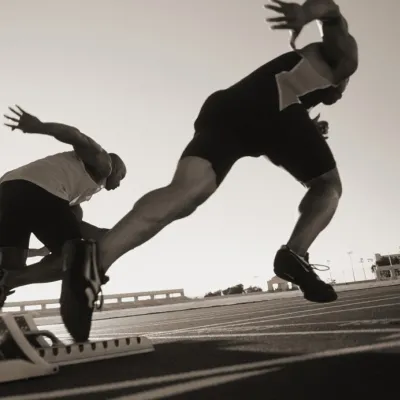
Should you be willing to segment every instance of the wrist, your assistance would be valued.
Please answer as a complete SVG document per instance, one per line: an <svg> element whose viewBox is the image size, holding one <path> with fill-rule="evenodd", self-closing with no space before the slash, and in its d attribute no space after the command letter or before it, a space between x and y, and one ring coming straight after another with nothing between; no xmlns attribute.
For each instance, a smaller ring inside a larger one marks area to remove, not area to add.
<svg viewBox="0 0 400 400"><path fill-rule="evenodd" d="M47 129L46 128L46 124L40 121L38 121L35 125L35 129L34 127L35 133L42 134L49 134Z"/></svg>

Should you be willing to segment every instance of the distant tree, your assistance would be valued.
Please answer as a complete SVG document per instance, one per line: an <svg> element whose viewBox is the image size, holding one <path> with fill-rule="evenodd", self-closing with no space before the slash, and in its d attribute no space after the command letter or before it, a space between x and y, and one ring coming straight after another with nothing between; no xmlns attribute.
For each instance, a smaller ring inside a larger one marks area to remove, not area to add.
<svg viewBox="0 0 400 400"><path fill-rule="evenodd" d="M245 290L246 293L249 293L262 292L262 289L259 287L255 286L251 286L246 289Z"/></svg>
<svg viewBox="0 0 400 400"><path fill-rule="evenodd" d="M244 286L243 284L238 284L238 285L231 287L229 287L221 292L223 293L221 294L225 295L242 294L246 291L244 291Z"/></svg>
<svg viewBox="0 0 400 400"><path fill-rule="evenodd" d="M213 297L220 296L222 295L221 290L219 290L215 292L208 292L204 297L204 298L209 297Z"/></svg>
<svg viewBox="0 0 400 400"><path fill-rule="evenodd" d="M246 291L244 291L244 286L243 284L239 284L230 288L229 294L242 294Z"/></svg>

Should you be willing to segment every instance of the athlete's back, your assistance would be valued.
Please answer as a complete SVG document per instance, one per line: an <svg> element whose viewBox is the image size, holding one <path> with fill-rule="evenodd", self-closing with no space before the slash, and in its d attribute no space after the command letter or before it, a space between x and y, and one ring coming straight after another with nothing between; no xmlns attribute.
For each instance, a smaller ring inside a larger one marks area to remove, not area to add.
<svg viewBox="0 0 400 400"><path fill-rule="evenodd" d="M267 109L272 106L276 108L277 104L276 97L279 96L279 111L291 104L301 102L307 108L313 107L323 101L327 90L333 88L331 68L324 58L321 49L321 43L317 42L309 45L302 49L289 51L269 61L227 89L221 91L241 102L241 107L244 103L249 107L262 110L266 113L277 111L276 109Z"/></svg>

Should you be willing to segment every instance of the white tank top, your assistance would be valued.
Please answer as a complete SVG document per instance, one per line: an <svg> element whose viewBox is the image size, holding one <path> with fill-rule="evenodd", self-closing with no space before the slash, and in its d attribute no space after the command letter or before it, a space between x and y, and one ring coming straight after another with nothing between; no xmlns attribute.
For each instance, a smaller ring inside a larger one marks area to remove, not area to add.
<svg viewBox="0 0 400 400"><path fill-rule="evenodd" d="M23 180L31 182L44 189L50 193L69 202L71 206L90 200L92 196L103 188L106 180L102 181L100 184L96 183L86 170L85 166L82 160L78 157L74 151L55 154L33 162L21 167L8 172L0 179L0 183L15 180Z"/></svg>

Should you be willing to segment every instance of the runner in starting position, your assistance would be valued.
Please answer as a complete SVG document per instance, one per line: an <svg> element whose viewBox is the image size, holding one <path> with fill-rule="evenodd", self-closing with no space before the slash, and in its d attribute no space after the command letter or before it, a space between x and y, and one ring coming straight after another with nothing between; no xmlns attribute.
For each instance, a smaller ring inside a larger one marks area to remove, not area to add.
<svg viewBox="0 0 400 400"><path fill-rule="evenodd" d="M126 174L126 167L120 157L112 153L108 153L92 139L71 126L55 123L46 123L18 108L10 108L14 116L6 116L9 122L5 124L13 130L17 129L30 134L36 133L51 136L62 142L73 146L73 150L49 156L8 172L0 178L0 309L4 304L6 298L16 288L28 284L49 282L62 279L62 261L61 257L62 247L67 241L80 238L97 240L107 231L82 221L83 213L80 204L89 199L103 188L110 190L116 189ZM32 232L44 245L49 254L30 251L31 256L46 255L39 263L26 267L30 236ZM104 274L101 282L106 282L107 278Z"/></svg>

